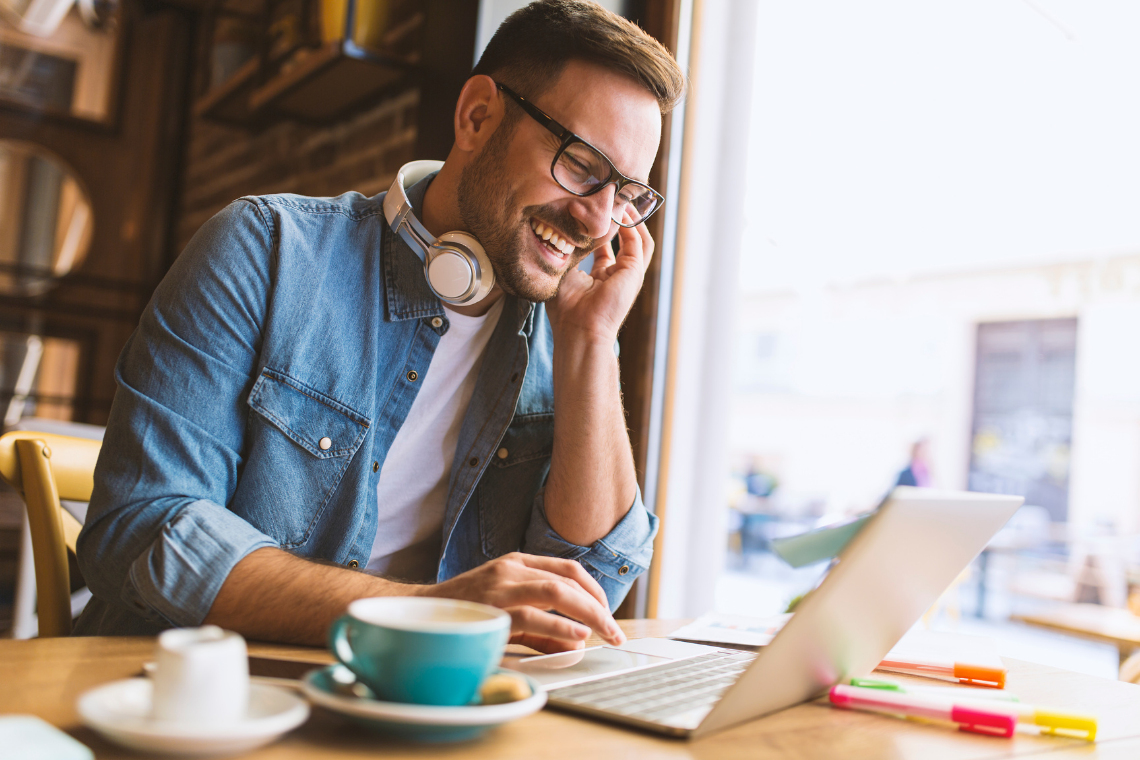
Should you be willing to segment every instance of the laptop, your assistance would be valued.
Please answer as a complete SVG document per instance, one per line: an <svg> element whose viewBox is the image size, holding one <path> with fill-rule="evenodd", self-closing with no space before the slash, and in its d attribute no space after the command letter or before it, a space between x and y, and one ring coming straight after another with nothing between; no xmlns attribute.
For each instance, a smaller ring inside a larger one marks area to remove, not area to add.
<svg viewBox="0 0 1140 760"><path fill-rule="evenodd" d="M816 698L838 682L869 674L1017 510L1022 497L897 487L844 549L822 583L804 598L789 621L767 646L755 653L660 638L632 640L620 647L603 646L553 655L508 658L504 665L535 678L547 689L549 707L670 735L695 738Z"/></svg>

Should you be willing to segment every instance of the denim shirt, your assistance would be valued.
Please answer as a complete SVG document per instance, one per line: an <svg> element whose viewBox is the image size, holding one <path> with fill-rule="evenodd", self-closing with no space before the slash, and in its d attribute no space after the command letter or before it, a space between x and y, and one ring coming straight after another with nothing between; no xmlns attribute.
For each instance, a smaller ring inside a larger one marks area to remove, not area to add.
<svg viewBox="0 0 1140 760"><path fill-rule="evenodd" d="M94 596L75 627L78 634L149 634L168 627L201 624L233 565L258 547L278 547L296 555L353 567L367 564L377 529L377 482L385 457L418 392L440 338L449 327L447 312L425 283L422 262L385 222L380 197L349 193L332 199L282 195L242 198L204 224L159 286L117 362L118 388L95 475L94 491L78 546L79 566ZM602 585L613 609L649 564L657 521L636 496L627 514L609 534L589 547L568 543L551 528L542 505L553 442L552 331L543 307L508 296L486 352L462 426L450 477L437 578L440 582L513 550L577 560ZM420 207L430 177L408 191L413 206Z"/></svg>

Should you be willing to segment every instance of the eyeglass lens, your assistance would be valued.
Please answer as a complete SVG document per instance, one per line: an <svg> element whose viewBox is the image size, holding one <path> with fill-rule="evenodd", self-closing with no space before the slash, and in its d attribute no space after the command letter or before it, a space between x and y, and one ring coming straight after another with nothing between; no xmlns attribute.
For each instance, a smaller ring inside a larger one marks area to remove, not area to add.
<svg viewBox="0 0 1140 760"><path fill-rule="evenodd" d="M554 165L554 177L562 187L571 192L579 195L588 193L599 185L609 182L614 174L610 162L594 149L583 143L571 143L562 150ZM632 182L623 185L615 195L612 216L614 220L627 226L634 226L653 212L657 203L657 196L649 187L640 183ZM625 221L626 211L629 215L629 221Z"/></svg>

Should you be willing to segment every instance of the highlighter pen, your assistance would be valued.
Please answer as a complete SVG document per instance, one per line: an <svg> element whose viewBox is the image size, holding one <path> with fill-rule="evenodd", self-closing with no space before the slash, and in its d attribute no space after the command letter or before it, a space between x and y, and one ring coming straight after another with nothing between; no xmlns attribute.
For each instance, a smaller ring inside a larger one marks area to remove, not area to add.
<svg viewBox="0 0 1140 760"><path fill-rule="evenodd" d="M1096 717L1086 714L1075 713L1049 708L1019 703L974 700L973 698L955 702L966 707L978 707L983 706L987 709L1008 714L1013 717L1020 723L1039 727L1040 733L1084 739L1091 742L1095 740L1098 725Z"/></svg>
<svg viewBox="0 0 1140 760"><path fill-rule="evenodd" d="M1006 673L1004 668L995 668L956 662L949 660L928 660L916 658L903 659L885 659L879 663L878 668L896 670L914 674L955 679L962 683L991 684L1000 689L1004 688Z"/></svg>
<svg viewBox="0 0 1140 760"><path fill-rule="evenodd" d="M977 707L1010 714L1015 717L1018 723L1037 726L1042 734L1066 736L1095 741L1098 724L1094 716L1021 703L1016 695L1001 690L960 687L942 687L914 686L883 679L851 678L851 685L863 688L879 689L890 692L922 695L968 707Z"/></svg>
<svg viewBox="0 0 1140 760"><path fill-rule="evenodd" d="M829 702L839 707L956 724L959 730L992 736L1013 737L1018 718L1007 713L993 711L990 706L968 706L955 704L943 699L879 689L869 689L840 684L832 687L829 693Z"/></svg>
<svg viewBox="0 0 1140 760"><path fill-rule="evenodd" d="M957 702L965 700L988 700L1012 702L1019 702L1019 696L1001 689L958 686L936 686L905 684L888 679L872 678L853 678L849 682L852 686L887 690L911 694L919 694L947 698Z"/></svg>

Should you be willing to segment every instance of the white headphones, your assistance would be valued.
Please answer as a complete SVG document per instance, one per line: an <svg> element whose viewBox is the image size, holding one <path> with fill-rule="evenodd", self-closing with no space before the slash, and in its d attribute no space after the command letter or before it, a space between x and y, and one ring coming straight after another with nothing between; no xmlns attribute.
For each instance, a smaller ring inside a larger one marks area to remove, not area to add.
<svg viewBox="0 0 1140 760"><path fill-rule="evenodd" d="M456 305L470 305L482 300L490 293L495 283L495 277L490 261L478 240L468 233L455 231L446 233L436 239L415 216L405 189L414 185L428 175L441 169L444 162L423 160L411 162L401 167L383 202L384 214L392 230L400 236L424 263L425 275L430 288L443 302Z"/></svg>

